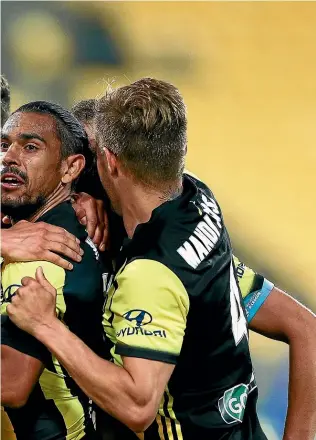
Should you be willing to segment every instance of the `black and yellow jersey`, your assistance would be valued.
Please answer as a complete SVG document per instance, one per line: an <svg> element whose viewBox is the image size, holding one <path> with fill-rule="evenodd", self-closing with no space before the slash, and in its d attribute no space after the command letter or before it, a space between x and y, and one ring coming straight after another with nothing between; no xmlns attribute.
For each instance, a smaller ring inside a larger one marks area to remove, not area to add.
<svg viewBox="0 0 316 440"><path fill-rule="evenodd" d="M45 367L40 377L25 406L19 409L4 408L15 430L15 435L18 440L78 440L83 438L94 439L94 433L89 400L78 387L55 357L51 355L45 347L33 337L17 328L10 320L6 314L6 307L15 291L21 284L21 279L25 276L35 277L36 268L41 265L47 279L57 289L57 301L56 306L58 316L68 327L75 334L97 353L101 355L103 334L102 326L103 288L102 274L106 271L104 264L100 262L100 257L94 244L87 236L84 227L80 225L69 202L64 202L47 212L38 220L62 227L80 239L84 254L81 263L73 263L74 267L72 271L67 271L53 264L43 261L3 264L2 266L1 342L42 361Z"/></svg>
<svg viewBox="0 0 316 440"><path fill-rule="evenodd" d="M117 261L117 271L114 281L107 294L103 318L104 329L113 346L111 351L115 364L122 365L122 356L138 357L175 364L175 368L164 393L155 421L145 432L137 435L140 439L206 439L260 440L265 439L256 415L257 389L249 353L247 324L241 296L237 281L230 241L225 227L220 209L211 191L201 182L185 174L183 181L183 192L181 196L165 203L155 209L149 222L138 225L132 239L125 239ZM243 274L241 280L247 297L262 290L265 280L251 271Z"/></svg>

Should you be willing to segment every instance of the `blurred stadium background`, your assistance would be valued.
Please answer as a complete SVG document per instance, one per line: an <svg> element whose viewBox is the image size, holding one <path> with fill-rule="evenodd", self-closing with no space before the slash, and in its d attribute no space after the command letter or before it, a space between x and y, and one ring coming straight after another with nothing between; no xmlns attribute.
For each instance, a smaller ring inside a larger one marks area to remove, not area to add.
<svg viewBox="0 0 316 440"><path fill-rule="evenodd" d="M316 310L316 272L315 267L316 219L316 3L311 2L84 2L1 1L2 17L1 71L7 76L12 88L12 109L30 100L42 99L56 101L70 108L76 100L99 96L112 79L119 85L144 76L154 76L173 82L180 88L188 105L189 119L189 151L187 167L210 185L222 206L236 253L244 261L293 294L306 305ZM285 416L288 374L287 347L251 334L251 346L260 389L259 407L261 419L270 440L280 440Z"/></svg>

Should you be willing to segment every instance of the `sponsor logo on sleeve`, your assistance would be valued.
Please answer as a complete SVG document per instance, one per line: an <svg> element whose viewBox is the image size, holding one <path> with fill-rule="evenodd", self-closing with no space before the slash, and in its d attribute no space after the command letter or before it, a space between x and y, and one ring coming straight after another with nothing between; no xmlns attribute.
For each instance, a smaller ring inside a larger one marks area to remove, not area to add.
<svg viewBox="0 0 316 440"><path fill-rule="evenodd" d="M149 324L153 321L152 315L148 312L144 310L140 309L133 309L123 314L123 317L133 325L133 326L123 328L116 333L116 337L122 337L135 335L154 336L156 337L167 338L165 330L148 330L143 327Z"/></svg>

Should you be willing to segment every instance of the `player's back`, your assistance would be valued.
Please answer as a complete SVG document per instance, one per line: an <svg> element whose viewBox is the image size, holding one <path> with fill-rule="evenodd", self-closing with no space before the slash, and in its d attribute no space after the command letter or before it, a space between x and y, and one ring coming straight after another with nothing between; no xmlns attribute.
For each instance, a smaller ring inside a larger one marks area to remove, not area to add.
<svg viewBox="0 0 316 440"><path fill-rule="evenodd" d="M53 284L57 291L57 303L56 307L59 317L69 328L73 332L97 353L101 355L103 345L101 324L103 299L102 274L106 271L96 248L88 238L84 229L77 220L70 203L64 202L46 213L39 220L59 226L64 228L80 239L80 246L85 250L81 263L75 263L72 271L66 271L48 262L16 263L5 265L2 271L2 281L3 295L2 312L5 311L6 305L20 284L23 276L34 276L36 268L41 265L48 280ZM45 367L39 381L32 392L26 405L19 409L6 408L18 440L60 440L69 439L94 438L94 431L91 418L89 400L75 383L61 364L37 341L29 335L19 330L8 320L7 316L2 316L2 326L4 334L3 344L7 344L20 351L41 360Z"/></svg>
<svg viewBox="0 0 316 440"><path fill-rule="evenodd" d="M136 269L136 261L156 261L171 271L183 285L189 304L184 339L179 357L175 360L168 355L168 361L177 363L164 394L156 420L144 433L146 439L200 439L262 440L266 438L261 429L256 412L257 390L249 351L247 326L232 259L232 249L219 207L211 191L202 183L192 177L184 176L184 193L177 199L163 205L154 212L150 222L136 230L135 237L124 249L118 267L122 267L124 260ZM140 333L155 336L146 349L163 346L160 338L169 338L168 331L156 331L148 326L139 328L146 323L147 310L136 316L134 310L124 315L127 320L137 322L135 330L130 329L125 333L124 327L116 334L120 341L136 345L140 343ZM153 325L156 317L150 309ZM167 359L166 354L161 353L161 360ZM122 346L119 351L124 354Z"/></svg>

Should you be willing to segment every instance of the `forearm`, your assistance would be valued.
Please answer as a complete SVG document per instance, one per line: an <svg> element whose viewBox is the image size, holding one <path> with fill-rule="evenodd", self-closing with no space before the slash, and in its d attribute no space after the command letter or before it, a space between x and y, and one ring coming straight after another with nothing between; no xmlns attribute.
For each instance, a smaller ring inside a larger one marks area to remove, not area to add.
<svg viewBox="0 0 316 440"><path fill-rule="evenodd" d="M290 371L288 411L286 421L284 436L284 440L315 440L316 432L316 331L314 324L314 329L306 328L306 335L298 335L290 341Z"/></svg>
<svg viewBox="0 0 316 440"><path fill-rule="evenodd" d="M137 430L133 423L142 411L142 402L138 398L137 388L130 374L123 368L103 359L98 356L75 335L68 330L60 321L56 320L51 326L42 327L35 336L38 339L49 349L63 365L78 385L85 393L89 397L101 408L128 426L132 429Z"/></svg>
<svg viewBox="0 0 316 440"><path fill-rule="evenodd" d="M1 256L3 259L7 259L9 251L8 232L8 230L4 229L2 229L1 232Z"/></svg>

